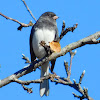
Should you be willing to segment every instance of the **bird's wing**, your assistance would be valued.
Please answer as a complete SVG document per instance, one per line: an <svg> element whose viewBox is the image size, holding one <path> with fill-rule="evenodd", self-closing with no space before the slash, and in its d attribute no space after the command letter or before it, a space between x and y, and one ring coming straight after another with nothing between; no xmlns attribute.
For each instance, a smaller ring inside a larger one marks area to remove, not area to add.
<svg viewBox="0 0 100 100"><path fill-rule="evenodd" d="M58 30L56 27L55 32L55 36L54 41L57 41L59 37Z"/></svg>
<svg viewBox="0 0 100 100"><path fill-rule="evenodd" d="M51 71L52 73L55 65L56 59L55 59L51 61Z"/></svg>
<svg viewBox="0 0 100 100"><path fill-rule="evenodd" d="M52 73L55 65L56 59L53 59L51 62L51 71ZM58 30L56 27L55 33L56 31L54 41L57 41L59 37Z"/></svg>
<svg viewBox="0 0 100 100"><path fill-rule="evenodd" d="M32 40L34 32L34 28L32 28L30 36L30 49L31 61L32 63L36 58L36 57L33 50L32 44Z"/></svg>

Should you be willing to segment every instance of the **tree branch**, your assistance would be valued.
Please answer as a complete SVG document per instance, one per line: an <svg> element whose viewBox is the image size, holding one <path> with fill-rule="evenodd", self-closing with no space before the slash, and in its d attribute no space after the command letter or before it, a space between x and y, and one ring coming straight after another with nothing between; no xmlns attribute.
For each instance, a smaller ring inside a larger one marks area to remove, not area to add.
<svg viewBox="0 0 100 100"><path fill-rule="evenodd" d="M23 89L27 91L29 94L33 92L32 89L33 88L28 88L24 85L22 84Z"/></svg>
<svg viewBox="0 0 100 100"><path fill-rule="evenodd" d="M35 62L28 65L24 68L16 72L12 75L6 78L1 80L0 83L0 87L2 87L10 83L11 83L13 78L18 78L23 76L31 72L36 70L36 68L37 68L43 64L43 63L47 61L52 61L50 60L55 59L61 56L63 56L71 50L81 47L87 44L87 43L85 42L90 41L93 39L98 39L100 36L100 31L98 32L97 32L94 34L80 40L76 42L70 44L63 48L62 48L61 52L57 53L56 52L52 53L53 54L48 57L46 57L40 60L36 61ZM84 41L84 45L83 43Z"/></svg>
<svg viewBox="0 0 100 100"><path fill-rule="evenodd" d="M60 36L58 40L59 41L69 32L71 31L72 32L77 28L78 24L74 24L73 27L69 27L65 29L65 22L63 20L62 30Z"/></svg>
<svg viewBox="0 0 100 100"><path fill-rule="evenodd" d="M100 40L96 40L94 37L93 39L90 40L92 41L88 41L82 43L84 44L96 44L100 43Z"/></svg>
<svg viewBox="0 0 100 100"><path fill-rule="evenodd" d="M32 63L30 63L29 59L23 55L23 59L26 60L27 64L28 63L30 64L28 65L22 69L18 71L12 75L7 77L7 78L0 80L0 87L2 87L12 82L16 82L20 84L22 84L22 85L24 89L24 90L28 90L26 91L30 93L32 92L31 88L28 88L23 85L27 85L31 83L40 83L44 80L42 79L49 79L53 82L58 83L65 85L70 85L68 86L72 87L78 91L82 94L82 95L83 96L78 96L78 98L80 97L80 99L83 98L87 98L88 100L92 100L94 99L90 99L92 98L88 96L88 92L86 88L82 89L80 85L83 77L85 73L84 71L80 77L79 82L80 83L76 83L75 79L74 82L74 83L70 81L71 68L72 64L72 59L74 56L76 52L73 53L71 50L73 50L77 48L81 47L87 44L96 44L100 43L100 40L96 40L100 37L100 32L96 32L96 33L80 40L76 42L70 44L63 48L62 48L61 52L55 52L50 55L51 56L45 57L37 61L35 61ZM61 56L63 56L67 53L70 52L70 56L71 56L69 69L68 70L68 65L69 64L65 63L66 67L65 65L66 72L68 77L67 78L63 78L59 77L55 74L50 74L50 75L38 80L25 81L19 80L18 79L18 78L23 76L31 72L37 70L35 69L40 67L38 66L41 66L44 62L49 61L50 61L57 58ZM62 31L61 35L62 33L61 39L67 32L72 31L73 33L73 31L77 26L77 25L70 28L68 28L64 30L65 26L63 22ZM20 24L21 25L23 24L18 21L8 17L0 13L0 15L1 15L7 19L13 20L14 21ZM77 95L73 95L77 97Z"/></svg>
<svg viewBox="0 0 100 100"><path fill-rule="evenodd" d="M33 26L33 24L31 20L28 24L22 23L17 20L12 18L5 15L0 12L0 15L7 19L11 20L18 23L19 24L21 25L17 28L17 29L21 31L22 28L25 27Z"/></svg>
<svg viewBox="0 0 100 100"><path fill-rule="evenodd" d="M82 39L76 42L70 44L61 49L62 50L58 53L53 53L49 58L50 62L53 57L55 59L61 56L63 56L71 50L73 50L77 48L81 47L87 44L90 44L86 42L89 42L93 40L91 39L96 39L98 41L97 39L100 38L100 31L98 32L96 32L96 33ZM94 45L94 42L93 43Z"/></svg>
<svg viewBox="0 0 100 100"><path fill-rule="evenodd" d="M25 63L30 63L28 64L32 63L30 62L28 57L26 57L23 53L22 55L22 59L25 60Z"/></svg>
<svg viewBox="0 0 100 100"><path fill-rule="evenodd" d="M33 15L31 11L27 5L25 1L26 0L22 0L22 1L30 14L35 21L37 21L35 17Z"/></svg>
<svg viewBox="0 0 100 100"><path fill-rule="evenodd" d="M76 49L73 53L72 50L69 51L70 55L70 66L68 66L68 62L64 61L65 71L66 69L67 78L70 79L71 71L72 64L72 60L75 54L76 54Z"/></svg>
<svg viewBox="0 0 100 100"><path fill-rule="evenodd" d="M68 78L70 78L71 73L72 61L72 60L76 53L76 49L73 53L72 51L73 50L69 51L70 55L70 64L68 72Z"/></svg>
<svg viewBox="0 0 100 100"><path fill-rule="evenodd" d="M43 82L43 80L49 79L52 81L50 82L55 82L56 84L60 83L59 84L67 85L73 88L82 94L82 96L79 96L74 93L73 94L74 96L81 99L85 99L85 98L89 100L93 100L88 94L88 90L86 88L82 89L82 86L81 88L80 83L76 83L75 79L74 82L71 82L69 78L68 77L65 81L65 78L60 77L54 74L50 74L46 76L41 78L42 79L33 80L25 81L19 80L15 78L13 78L12 82L16 82L22 85L25 91L26 89L28 93L32 93L32 88L28 88L23 85L29 85L31 83L39 83ZM85 72L84 70L81 76L79 76L83 78L84 75L83 74L85 74Z"/></svg>
<svg viewBox="0 0 100 100"><path fill-rule="evenodd" d="M81 83L85 73L85 70L84 70L80 77L79 82L80 85Z"/></svg>
<svg viewBox="0 0 100 100"><path fill-rule="evenodd" d="M31 83L42 83L43 79L32 80L24 81L17 79L18 78L13 78L12 82L16 82L20 84L29 85Z"/></svg>

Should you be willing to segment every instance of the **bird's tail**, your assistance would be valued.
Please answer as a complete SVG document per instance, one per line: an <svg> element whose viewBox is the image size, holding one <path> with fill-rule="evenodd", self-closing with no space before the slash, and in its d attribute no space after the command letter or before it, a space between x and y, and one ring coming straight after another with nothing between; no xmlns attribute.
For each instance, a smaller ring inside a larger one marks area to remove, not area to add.
<svg viewBox="0 0 100 100"><path fill-rule="evenodd" d="M47 80L49 79L45 80L41 83L40 84L40 94L41 98L44 94L47 96L49 95L49 80ZM47 62L45 63L41 66L41 77L49 75L49 63Z"/></svg>

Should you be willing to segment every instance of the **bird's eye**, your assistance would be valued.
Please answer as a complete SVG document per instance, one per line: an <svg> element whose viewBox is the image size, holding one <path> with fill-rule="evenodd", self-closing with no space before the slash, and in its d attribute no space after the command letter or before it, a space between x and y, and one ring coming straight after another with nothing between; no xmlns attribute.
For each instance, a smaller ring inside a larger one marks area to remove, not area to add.
<svg viewBox="0 0 100 100"><path fill-rule="evenodd" d="M49 17L54 17L54 15L49 15Z"/></svg>
<svg viewBox="0 0 100 100"><path fill-rule="evenodd" d="M53 16L49 15L47 16L51 17Z"/></svg>

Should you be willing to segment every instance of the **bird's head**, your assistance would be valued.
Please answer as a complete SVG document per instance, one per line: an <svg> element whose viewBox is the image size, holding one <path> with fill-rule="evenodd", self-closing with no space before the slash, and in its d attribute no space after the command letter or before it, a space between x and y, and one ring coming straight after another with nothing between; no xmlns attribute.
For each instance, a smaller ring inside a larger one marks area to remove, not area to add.
<svg viewBox="0 0 100 100"><path fill-rule="evenodd" d="M56 14L52 12L46 12L42 14L41 17L49 18L55 20L59 18L60 17L56 16Z"/></svg>

